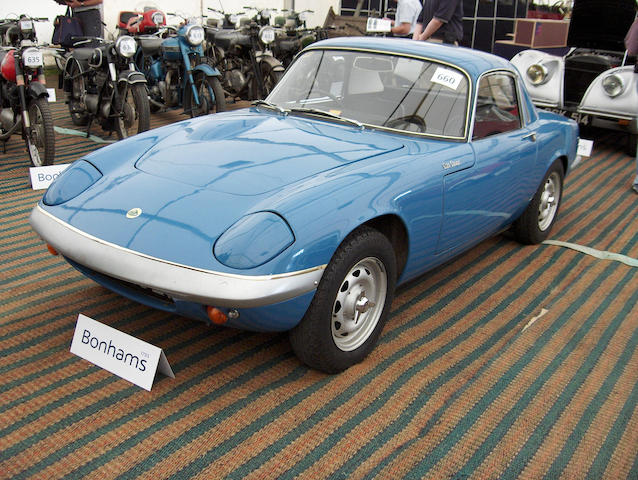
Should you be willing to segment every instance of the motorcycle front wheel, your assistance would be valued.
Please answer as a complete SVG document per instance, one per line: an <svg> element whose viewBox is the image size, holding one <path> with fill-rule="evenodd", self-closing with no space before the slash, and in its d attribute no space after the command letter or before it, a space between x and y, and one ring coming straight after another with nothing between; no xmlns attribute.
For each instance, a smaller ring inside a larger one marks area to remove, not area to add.
<svg viewBox="0 0 638 480"><path fill-rule="evenodd" d="M194 77L194 82L200 102L199 107L195 101L192 89L188 86L186 102L184 103L185 109L189 111L191 117L199 116L217 112L221 112L226 110L224 92L218 77L210 77L202 73L197 73Z"/></svg>
<svg viewBox="0 0 638 480"><path fill-rule="evenodd" d="M28 113L31 126L30 130L25 132L25 142L31 163L35 167L53 164L55 155L55 136L52 117L50 108L47 98L41 97L30 102L28 106Z"/></svg>
<svg viewBox="0 0 638 480"><path fill-rule="evenodd" d="M150 107L146 87L142 84L134 84L122 88L118 97L119 101L115 102L118 115L115 119L114 129L119 140L145 131L150 128ZM121 103L123 108L118 108Z"/></svg>

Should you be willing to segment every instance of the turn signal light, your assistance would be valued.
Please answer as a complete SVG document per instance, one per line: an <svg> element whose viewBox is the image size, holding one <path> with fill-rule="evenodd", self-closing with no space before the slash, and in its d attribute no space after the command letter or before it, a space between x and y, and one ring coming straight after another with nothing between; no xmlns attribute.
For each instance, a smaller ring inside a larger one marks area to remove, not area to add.
<svg viewBox="0 0 638 480"><path fill-rule="evenodd" d="M59 254L57 250L49 244L47 244L47 249L51 255L57 256Z"/></svg>
<svg viewBox="0 0 638 480"><path fill-rule="evenodd" d="M211 306L207 306L207 312L208 316L212 323L217 325L221 325L225 324L228 318L227 318L226 314L217 308Z"/></svg>

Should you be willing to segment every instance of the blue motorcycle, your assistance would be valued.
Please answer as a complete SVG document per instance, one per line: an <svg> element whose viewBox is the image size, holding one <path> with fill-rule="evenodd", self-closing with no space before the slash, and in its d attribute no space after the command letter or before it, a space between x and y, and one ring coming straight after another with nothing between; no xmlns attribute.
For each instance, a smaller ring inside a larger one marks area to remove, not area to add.
<svg viewBox="0 0 638 480"><path fill-rule="evenodd" d="M146 75L151 112L155 112L161 109L183 106L184 112L192 117L224 111L226 107L223 89L220 82L220 72L207 63L202 46L205 36L203 26L188 23L178 28L168 27L162 30L156 35L136 35L140 48L136 56L137 67Z"/></svg>

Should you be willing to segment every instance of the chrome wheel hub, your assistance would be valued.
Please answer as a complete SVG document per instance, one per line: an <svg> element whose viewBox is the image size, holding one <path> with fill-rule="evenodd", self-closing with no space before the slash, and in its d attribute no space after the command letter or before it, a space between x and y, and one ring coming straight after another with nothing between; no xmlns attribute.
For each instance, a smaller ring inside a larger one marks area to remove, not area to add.
<svg viewBox="0 0 638 480"><path fill-rule="evenodd" d="M540 230L544 231L551 226L558 209L558 203L560 196L560 180L559 175L555 172L553 172L546 181L540 199L539 206L538 225Z"/></svg>
<svg viewBox="0 0 638 480"><path fill-rule="evenodd" d="M387 292L387 274L384 266L377 258L367 257L352 267L342 282L333 305L332 318L332 337L337 347L343 351L351 351L361 346L367 340L374 330L382 313Z"/></svg>

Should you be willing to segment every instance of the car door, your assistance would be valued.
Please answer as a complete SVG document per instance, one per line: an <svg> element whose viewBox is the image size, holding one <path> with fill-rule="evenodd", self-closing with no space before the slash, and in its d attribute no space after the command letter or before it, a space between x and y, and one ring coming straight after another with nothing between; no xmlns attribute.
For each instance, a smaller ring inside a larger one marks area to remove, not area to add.
<svg viewBox="0 0 638 480"><path fill-rule="evenodd" d="M537 149L535 132L526 127L516 77L513 73L504 71L486 73L479 79L474 110L471 145L475 158L472 168L451 172L444 177L444 217L437 253L463 248L499 231L511 223L525 201L524 178L531 171L536 161Z"/></svg>

